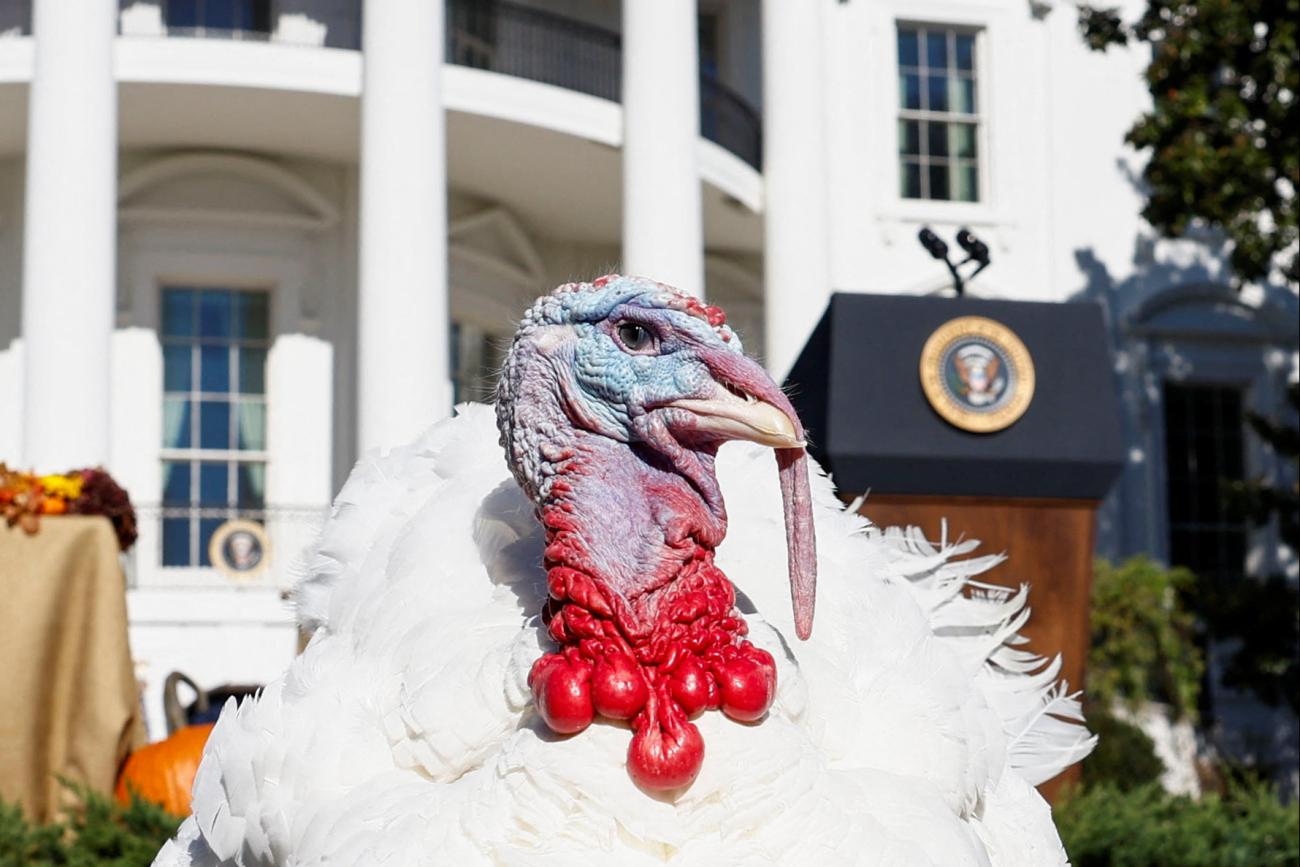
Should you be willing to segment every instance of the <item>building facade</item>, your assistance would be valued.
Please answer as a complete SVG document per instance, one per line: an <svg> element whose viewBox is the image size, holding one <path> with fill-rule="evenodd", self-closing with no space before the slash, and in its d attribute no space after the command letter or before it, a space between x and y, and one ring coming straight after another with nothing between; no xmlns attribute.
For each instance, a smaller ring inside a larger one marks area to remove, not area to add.
<svg viewBox="0 0 1300 867"><path fill-rule="evenodd" d="M923 225L949 239L964 226L988 243L994 263L967 288L968 295L1027 300L1095 300L1106 308L1129 448L1128 467L1103 511L1100 550L1111 557L1143 552L1202 568L1296 571L1274 532L1230 524L1199 492L1210 475L1278 475L1287 469L1241 435L1244 411L1277 412L1296 367L1296 294L1282 285L1231 290L1215 243L1161 241L1140 219L1139 158L1122 146L1124 132L1146 105L1139 50L1088 53L1076 31L1074 5L1042 0L93 0L0 0L0 408L0 460L46 472L103 463L130 492L140 514L140 539L129 560L132 633L154 735L162 734L158 685L175 668L205 684L265 682L284 668L298 641L285 598L300 556L357 456L407 440L459 400L487 399L502 347L531 298L559 283L617 270L654 276L722 304L747 344L778 376L788 369L833 291L944 294L951 278L915 241ZM232 518L266 526L270 569L233 581L210 566L211 534Z"/></svg>

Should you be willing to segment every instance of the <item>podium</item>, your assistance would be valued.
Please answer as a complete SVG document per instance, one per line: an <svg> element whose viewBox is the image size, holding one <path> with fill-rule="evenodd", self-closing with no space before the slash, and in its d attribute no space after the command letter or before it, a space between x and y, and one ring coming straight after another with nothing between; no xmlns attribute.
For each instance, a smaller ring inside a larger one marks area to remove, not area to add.
<svg viewBox="0 0 1300 867"><path fill-rule="evenodd" d="M948 538L977 538L983 553L1007 552L1008 560L980 578L1014 588L1028 582L1032 615L1024 631L1030 650L1048 657L1061 653L1071 690L1081 689L1089 643L1089 602L1094 554L1096 510L1121 470L1124 453L1117 396L1100 306L1090 303L1049 303L836 293L785 383L809 435L811 453L828 469L845 500L867 494L860 511L878 525L916 525L935 541L946 518ZM1050 798L1060 781L1044 784Z"/></svg>

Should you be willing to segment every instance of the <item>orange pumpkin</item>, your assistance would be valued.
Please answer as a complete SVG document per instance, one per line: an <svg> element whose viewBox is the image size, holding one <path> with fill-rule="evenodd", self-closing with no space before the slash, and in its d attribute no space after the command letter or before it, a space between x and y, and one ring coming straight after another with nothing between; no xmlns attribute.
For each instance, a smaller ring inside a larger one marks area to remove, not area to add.
<svg viewBox="0 0 1300 867"><path fill-rule="evenodd" d="M140 798L156 803L174 815L186 816L190 814L192 784L202 757L203 750L214 723L183 727L165 740L144 747L132 753L125 762L118 778L115 794L117 801L125 805L130 803L130 794L133 790Z"/></svg>

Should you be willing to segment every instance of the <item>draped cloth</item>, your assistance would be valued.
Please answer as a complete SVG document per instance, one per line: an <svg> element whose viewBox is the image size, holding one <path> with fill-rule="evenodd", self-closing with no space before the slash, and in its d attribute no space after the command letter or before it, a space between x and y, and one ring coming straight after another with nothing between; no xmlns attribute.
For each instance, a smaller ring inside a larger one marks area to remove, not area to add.
<svg viewBox="0 0 1300 867"><path fill-rule="evenodd" d="M59 775L111 795L119 766L131 750L144 742L144 727L128 641L125 578L119 561L118 542L108 519L101 517L64 516L41 518L39 533L33 536L0 523L0 801L21 803L29 818L46 822L75 801L58 780Z"/></svg>

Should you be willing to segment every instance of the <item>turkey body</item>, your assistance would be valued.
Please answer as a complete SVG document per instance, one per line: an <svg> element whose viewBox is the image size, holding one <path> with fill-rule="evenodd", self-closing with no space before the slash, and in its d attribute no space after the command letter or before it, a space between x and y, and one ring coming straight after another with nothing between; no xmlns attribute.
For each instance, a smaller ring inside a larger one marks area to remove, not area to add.
<svg viewBox="0 0 1300 867"><path fill-rule="evenodd" d="M316 633L302 656L256 700L226 706L207 747L194 787L193 814L159 854L155 865L570 865L583 855L622 865L676 864L1052 865L1067 863L1046 804L1032 787L1086 755L1093 745L1075 702L1056 681L1060 665L1026 652L1017 633L1027 617L1026 596L981 584L974 578L999 558L967 557L974 543L932 546L914 532L881 531L841 505L820 473L812 478L820 576L817 630L808 642L794 640L780 497L770 450L744 442L723 446L716 465L731 524L716 561L733 581L754 642L777 659L779 692L765 720L747 725L710 712L696 720L708 746L698 779L679 793L649 795L624 771L627 727L600 721L576 736L559 738L539 723L527 682L530 665L550 647L537 615L547 595L542 528L503 460L491 408L467 404L409 446L361 461L342 490L298 592L300 620Z"/></svg>

